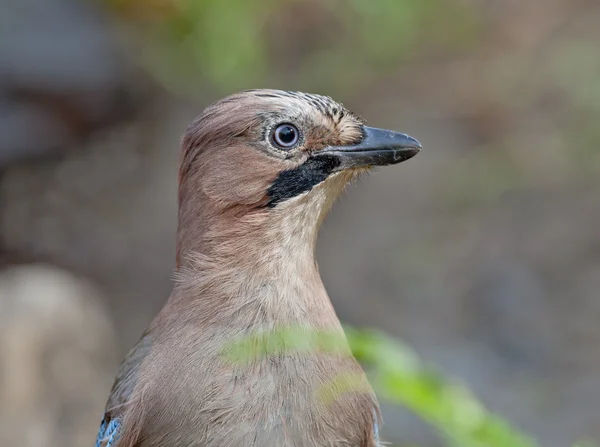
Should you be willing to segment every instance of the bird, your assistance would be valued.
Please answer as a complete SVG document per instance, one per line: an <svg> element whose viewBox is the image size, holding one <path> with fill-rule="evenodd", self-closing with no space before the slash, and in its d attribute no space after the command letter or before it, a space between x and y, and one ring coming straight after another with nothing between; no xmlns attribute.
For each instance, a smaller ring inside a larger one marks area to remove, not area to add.
<svg viewBox="0 0 600 447"><path fill-rule="evenodd" d="M318 230L332 205L348 184L374 167L397 164L409 159L421 150L419 141L403 133L366 126L365 121L328 96L268 89L258 89L239 92L211 104L187 129L181 141L178 194L178 219L174 284L170 297L120 367L106 405L95 447L138 447L337 446L380 447L379 430L381 419L377 399L359 363L352 355L339 320L320 277L315 252ZM307 336L308 348L284 341L291 337L279 337L280 342L269 345L269 334L283 334L287 328L293 334L334 334L342 340L337 349L327 350L315 337ZM229 353L248 351L258 354L245 359Z"/></svg>

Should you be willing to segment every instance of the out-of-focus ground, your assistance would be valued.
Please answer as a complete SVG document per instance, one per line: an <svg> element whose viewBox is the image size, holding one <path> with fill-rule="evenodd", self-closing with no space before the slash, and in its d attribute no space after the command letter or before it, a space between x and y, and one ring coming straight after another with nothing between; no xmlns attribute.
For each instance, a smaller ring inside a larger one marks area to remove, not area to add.
<svg viewBox="0 0 600 447"><path fill-rule="evenodd" d="M401 130L418 138L425 147L418 157L394 169L382 169L349 190L328 219L320 237L319 260L324 280L341 318L347 323L380 328L407 341L435 368L468 384L489 408L536 437L543 447L564 447L582 437L600 441L600 22L600 5L593 1L551 0L504 1L480 0L349 2L307 0L263 1L251 15L245 2L198 2L196 8L177 12L176 1L9 0L0 4L0 437L1 447L55 447L92 445L116 366L169 295L174 258L178 140L186 126L210 101L237 90L265 86L330 94L376 126ZM385 408L384 438L402 446L414 441L424 447L439 446L436 436L401 409ZM169 58L179 52L177 61L191 61L181 68Z"/></svg>

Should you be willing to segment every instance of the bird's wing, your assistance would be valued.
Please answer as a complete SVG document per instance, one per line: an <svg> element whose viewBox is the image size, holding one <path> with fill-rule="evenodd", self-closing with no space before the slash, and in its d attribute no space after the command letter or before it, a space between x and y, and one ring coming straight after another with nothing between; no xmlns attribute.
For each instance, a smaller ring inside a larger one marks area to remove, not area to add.
<svg viewBox="0 0 600 447"><path fill-rule="evenodd" d="M95 447L115 447L118 438L120 433L120 419L116 418L109 421L105 418L101 424L97 438L96 442Z"/></svg>
<svg viewBox="0 0 600 447"><path fill-rule="evenodd" d="M137 344L130 351L121 365L116 376L105 410L108 413L119 413L119 409L128 403L137 382L139 368L152 347L152 337L149 333L145 333Z"/></svg>
<svg viewBox="0 0 600 447"><path fill-rule="evenodd" d="M130 351L120 367L113 385L105 410L98 434L95 447L117 447L117 442L122 436L127 427L122 427L122 416L131 402L130 400L137 382L138 371L144 359L150 350L152 343L152 338L149 333L145 333L135 347Z"/></svg>

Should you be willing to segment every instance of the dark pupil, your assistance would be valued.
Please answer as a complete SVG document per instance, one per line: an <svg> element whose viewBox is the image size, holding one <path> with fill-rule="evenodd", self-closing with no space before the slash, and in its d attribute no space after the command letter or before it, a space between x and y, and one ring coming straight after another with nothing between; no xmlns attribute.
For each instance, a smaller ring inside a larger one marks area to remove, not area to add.
<svg viewBox="0 0 600 447"><path fill-rule="evenodd" d="M289 144L293 142L295 138L295 130L290 126L284 126L278 130L278 138L280 142L285 144Z"/></svg>

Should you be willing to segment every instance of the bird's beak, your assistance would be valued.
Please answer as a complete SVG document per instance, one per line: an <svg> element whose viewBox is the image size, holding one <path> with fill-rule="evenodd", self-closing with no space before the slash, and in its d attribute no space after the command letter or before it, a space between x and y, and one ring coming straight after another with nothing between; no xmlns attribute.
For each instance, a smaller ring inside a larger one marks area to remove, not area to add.
<svg viewBox="0 0 600 447"><path fill-rule="evenodd" d="M314 157L324 156L335 157L340 163L336 170L341 170L351 168L374 166L382 166L396 164L402 162L411 158L419 152L421 148L421 144L415 139L405 134L388 130L363 126L363 139L357 144L346 146L333 146L327 147L315 154Z"/></svg>

